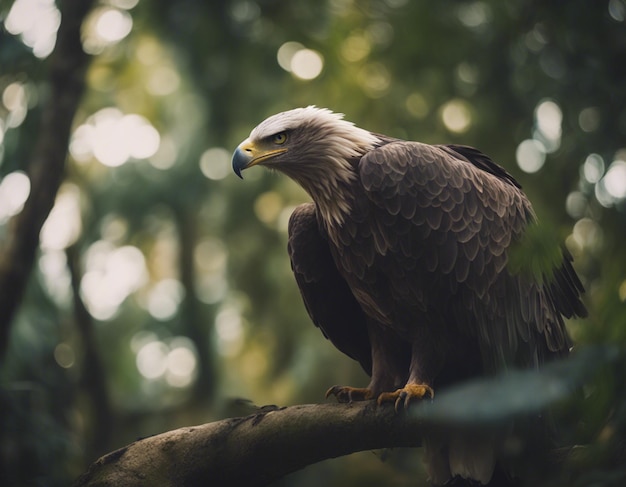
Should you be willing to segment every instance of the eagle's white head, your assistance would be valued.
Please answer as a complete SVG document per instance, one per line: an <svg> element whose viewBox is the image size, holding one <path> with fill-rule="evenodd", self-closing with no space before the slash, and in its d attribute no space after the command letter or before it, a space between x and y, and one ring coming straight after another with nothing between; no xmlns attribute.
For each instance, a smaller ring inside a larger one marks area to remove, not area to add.
<svg viewBox="0 0 626 487"><path fill-rule="evenodd" d="M368 131L357 127L351 122L344 120L343 114L335 113L327 109L310 106L286 111L269 117L252 130L249 137L238 146L233 155L232 163L234 172L241 177L241 171L255 165L263 165L277 170L285 174L302 186L314 200L327 223L341 223L343 216L349 209L349 194L341 190L357 177L355 163L364 154L380 143L380 138Z"/></svg>

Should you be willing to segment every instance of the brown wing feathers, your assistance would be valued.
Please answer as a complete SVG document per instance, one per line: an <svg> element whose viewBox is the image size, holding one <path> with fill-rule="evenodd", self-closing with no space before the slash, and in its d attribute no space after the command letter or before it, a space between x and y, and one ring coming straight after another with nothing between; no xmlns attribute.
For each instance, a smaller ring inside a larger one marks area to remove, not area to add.
<svg viewBox="0 0 626 487"><path fill-rule="evenodd" d="M344 279L340 275L330 253L328 243L319 231L314 203L299 205L294 211L289 222L289 234L288 249L293 271L306 307L311 318L329 340L341 351L359 362L367 373L371 375L371 350L366 328L366 318Z"/></svg>
<svg viewBox="0 0 626 487"><path fill-rule="evenodd" d="M374 237L376 249L383 248L405 257L394 271L394 263L388 263L393 288L402 290L402 296L425 297L421 290L443 281L451 294L462 293L459 300L445 298L461 308L453 313L462 326L472 328L475 335L483 337L486 343L501 344L508 356L516 354L518 338L532 343L536 353L543 355L552 351L566 351L569 344L561 316L585 315L580 297L582 287L566 255L561 268L555 271L555 279L547 285L523 280L505 270L508 246L521 236L526 226L534 217L531 206L513 177L476 149L457 146L432 146L410 142L393 142L367 154L361 161L359 168L362 182L368 196L378 210L373 212L380 235ZM410 261L417 265L413 273L404 272ZM356 245L368 245L362 238ZM426 307L426 303L415 303L419 307ZM376 215L387 214L384 220ZM536 360L535 356L523 360Z"/></svg>
<svg viewBox="0 0 626 487"><path fill-rule="evenodd" d="M370 346L366 331L364 312L354 296L360 293L378 297L366 312L393 326L412 326L388 322L386 318L400 305L428 313L435 309L447 310L447 317L431 317L452 321L461 332L477 337L484 347L483 358L495 367L503 362L534 363L553 353L566 353L569 343L562 316L584 316L586 310L580 299L583 287L571 266L571 256L565 251L562 266L554 271L554 279L546 284L507 272L507 247L521 236L525 228L534 218L531 206L513 177L476 149L459 146L435 146L394 140L366 154L358 164L360 179L356 184L352 211L334 237L349 249L334 261L327 241L319 227L314 204L300 205L290 220L289 251L295 275L308 311L314 322L340 350L359 361L367 371L371 369ZM354 276L358 281L347 285L341 272ZM519 351L519 340L532 345ZM382 270L377 273L367 272L373 266Z"/></svg>

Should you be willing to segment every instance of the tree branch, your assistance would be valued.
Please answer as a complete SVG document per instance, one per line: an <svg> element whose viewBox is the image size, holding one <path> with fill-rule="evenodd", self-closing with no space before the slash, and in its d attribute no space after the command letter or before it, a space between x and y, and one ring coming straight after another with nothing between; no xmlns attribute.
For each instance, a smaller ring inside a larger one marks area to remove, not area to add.
<svg viewBox="0 0 626 487"><path fill-rule="evenodd" d="M137 441L99 459L75 482L74 487L98 487L120 485L131 486L204 486L210 481L211 485L230 485L263 486L287 474L319 461L359 451L391 447L420 446L421 436L420 419L413 415L396 414L392 407L377 408L373 402L364 403L301 405L284 408L264 407L259 413L241 418L232 418L195 427L186 427Z"/></svg>
<svg viewBox="0 0 626 487"><path fill-rule="evenodd" d="M484 378L461 384L441 393L435 401L425 401L411 406L410 410L397 412L390 406L376 407L375 402L291 406L287 408L265 407L248 417L228 419L194 427L186 427L137 441L99 459L75 482L74 487L135 486L171 486L230 485L263 486L287 474L319 461L359 451L384 448L420 446L423 433L428 430L439 433L453 430L507 432L515 419L533 418L557 404L561 405L576 396L575 391L607 365L617 367L621 364L619 351L610 347L587 347L567 359L546 365L542 370L509 372L494 378ZM559 458L552 454L548 461L555 465L561 464L571 449Z"/></svg>
<svg viewBox="0 0 626 487"><path fill-rule="evenodd" d="M30 160L26 169L31 185L30 195L21 212L12 220L0 258L0 361L7 350L12 319L20 303L31 272L39 242L40 230L54 204L55 197L64 175L64 169L72 121L85 86L84 75L90 57L83 51L80 35L82 23L94 0L66 0L61 2L62 19L57 35L57 42L48 64L50 83L50 90L42 109L40 129Z"/></svg>

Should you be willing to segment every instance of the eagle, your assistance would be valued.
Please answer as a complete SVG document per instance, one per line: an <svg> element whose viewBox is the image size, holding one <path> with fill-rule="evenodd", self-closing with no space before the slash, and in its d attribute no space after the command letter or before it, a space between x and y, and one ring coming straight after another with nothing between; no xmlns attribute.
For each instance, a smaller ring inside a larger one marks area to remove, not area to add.
<svg viewBox="0 0 626 487"><path fill-rule="evenodd" d="M538 275L511 265L511 252L537 217L516 179L476 148L457 145L431 145L394 138L362 129L328 109L309 106L278 113L261 122L235 150L232 160L233 171L240 177L243 170L258 164L285 174L305 190L313 200L294 209L288 224L288 251L293 272L310 318L336 348L359 363L371 378L367 387L333 386L327 391L341 402L368 400L395 404L396 409L408 407L412 401L433 397L436 389L513 367L535 367L550 359L567 355L571 345L563 319L587 315L581 298L584 289L572 266L572 257L563 246L554 267ZM478 446L473 439L425 440L427 471L436 486L458 478L486 484L492 479L496 462L493 442Z"/></svg>

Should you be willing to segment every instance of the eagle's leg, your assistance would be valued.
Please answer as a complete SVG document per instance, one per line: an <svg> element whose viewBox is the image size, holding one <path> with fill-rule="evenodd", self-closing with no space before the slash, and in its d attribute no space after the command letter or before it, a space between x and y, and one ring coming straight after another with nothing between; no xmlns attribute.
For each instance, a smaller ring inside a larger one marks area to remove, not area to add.
<svg viewBox="0 0 626 487"><path fill-rule="evenodd" d="M370 338L372 363L371 378L368 388L356 388L348 386L333 386L326 393L326 398L333 394L339 402L361 401L375 399L384 391L393 390L406 382L407 378L406 372L409 367L410 350L402 340L391 333L387 326L368 319L368 333Z"/></svg>
<svg viewBox="0 0 626 487"><path fill-rule="evenodd" d="M379 395L376 403L380 405L386 402L393 402L396 412L401 407L408 408L412 401L427 398L434 398L434 390L431 385L435 370L439 368L440 358L436 356L428 345L429 341L423 338L414 341L411 350L411 358L409 370L409 376L405 386L392 392L385 392Z"/></svg>

